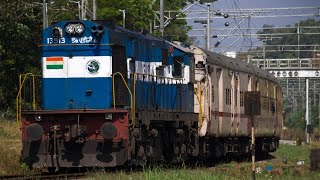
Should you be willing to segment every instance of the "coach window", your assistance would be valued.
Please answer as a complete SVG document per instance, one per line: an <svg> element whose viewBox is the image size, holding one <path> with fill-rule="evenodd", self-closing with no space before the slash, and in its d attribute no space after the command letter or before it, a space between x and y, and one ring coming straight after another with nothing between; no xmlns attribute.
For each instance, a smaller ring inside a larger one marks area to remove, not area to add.
<svg viewBox="0 0 320 180"><path fill-rule="evenodd" d="M211 88L213 88L211 90L212 102L214 102L214 86L213 83Z"/></svg>
<svg viewBox="0 0 320 180"><path fill-rule="evenodd" d="M242 91L240 91L240 107L244 107L244 92Z"/></svg>
<svg viewBox="0 0 320 180"><path fill-rule="evenodd" d="M276 99L277 97L276 98L277 92L277 88L275 84L273 86L273 98Z"/></svg>
<svg viewBox="0 0 320 180"><path fill-rule="evenodd" d="M172 73L173 77L183 77L183 67L184 69L183 61L183 57L179 56L175 57L173 59L173 71Z"/></svg>
<svg viewBox="0 0 320 180"><path fill-rule="evenodd" d="M248 91L252 91L252 79L250 75L248 75Z"/></svg>
<svg viewBox="0 0 320 180"><path fill-rule="evenodd" d="M234 103L235 101L235 106L238 106L238 95L239 83L239 79L237 74L235 77L235 99Z"/></svg>
<svg viewBox="0 0 320 180"><path fill-rule="evenodd" d="M164 74L164 67L162 66L158 67L156 67L156 75L158 76L162 76L163 78Z"/></svg>
<svg viewBox="0 0 320 180"><path fill-rule="evenodd" d="M270 94L269 93L269 84L268 80L265 80L265 86L266 96L270 97L269 96Z"/></svg>
<svg viewBox="0 0 320 180"><path fill-rule="evenodd" d="M222 69L221 68L217 68L216 70L216 74L218 81L219 82L222 71Z"/></svg>
<svg viewBox="0 0 320 180"><path fill-rule="evenodd" d="M257 80L255 86L255 91L259 91L259 80Z"/></svg>

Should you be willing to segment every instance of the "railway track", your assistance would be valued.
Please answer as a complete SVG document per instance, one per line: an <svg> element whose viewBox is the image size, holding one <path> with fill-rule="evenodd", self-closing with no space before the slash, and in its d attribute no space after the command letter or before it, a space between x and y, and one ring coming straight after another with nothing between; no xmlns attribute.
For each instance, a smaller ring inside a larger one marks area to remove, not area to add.
<svg viewBox="0 0 320 180"><path fill-rule="evenodd" d="M46 173L37 173L33 174L26 174L10 175L0 176L0 179L12 179L27 180L44 179L78 179L88 174L86 173L62 173L58 174Z"/></svg>

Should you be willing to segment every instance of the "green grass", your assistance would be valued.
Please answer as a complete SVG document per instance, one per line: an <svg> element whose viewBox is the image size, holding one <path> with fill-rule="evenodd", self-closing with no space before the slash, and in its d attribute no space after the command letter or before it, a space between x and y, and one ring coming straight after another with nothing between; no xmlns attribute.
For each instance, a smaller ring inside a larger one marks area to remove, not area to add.
<svg viewBox="0 0 320 180"><path fill-rule="evenodd" d="M0 175L22 174L34 173L38 171L36 170L29 170L29 169L26 164L22 163L21 162L21 149L22 151L21 136L20 125L16 123L15 119L11 121L9 120L4 120L1 117L0 122Z"/></svg>
<svg viewBox="0 0 320 180"><path fill-rule="evenodd" d="M229 180L238 179L236 178L231 178L224 173L220 172L216 172L209 169L201 168L187 169L181 168L183 169L169 169L155 168L151 170L149 169L142 172L134 172L130 173L120 172L114 173L98 172L91 175L90 175L89 179L93 179L102 180L106 179L119 180L125 179L134 180L146 179L151 180L172 180L176 179L191 180L195 179L210 180Z"/></svg>
<svg viewBox="0 0 320 180"><path fill-rule="evenodd" d="M138 180L142 179L155 180L174 180L176 179L191 180L195 179L200 180L215 179L220 180L247 179L251 179L251 162L249 161L236 162L234 161L227 163L220 163L211 167L185 168L176 168L172 169L160 168L147 169L143 171L127 173L123 172L111 173L110 172L98 171L89 175L89 179L107 179L116 180L129 179ZM309 150L308 146L302 146L280 145L280 148L275 152L271 154L274 158L270 158L256 162L256 168L261 168L261 172L256 174L257 179L281 179L285 180L290 179L307 179L314 180L320 179L320 172L313 172L309 170L310 165L309 160ZM272 166L273 170L269 172L266 169L267 166ZM299 166L297 164L298 161L304 161L304 164Z"/></svg>
<svg viewBox="0 0 320 180"><path fill-rule="evenodd" d="M309 148L307 145L301 146L284 145L280 145L276 152L275 151L272 155L276 157L280 160L286 158L288 159L288 163L295 163L298 161L303 160L308 163L309 163Z"/></svg>
<svg viewBox="0 0 320 180"><path fill-rule="evenodd" d="M22 148L20 140L20 136L21 132L16 122L15 121L1 120L0 121L0 175L14 174L27 172L27 169L23 167L20 162L21 152L21 148Z"/></svg>
<svg viewBox="0 0 320 180"><path fill-rule="evenodd" d="M1 120L0 121L0 140L19 140L21 135L21 130L20 132L19 125L15 122L17 121Z"/></svg>

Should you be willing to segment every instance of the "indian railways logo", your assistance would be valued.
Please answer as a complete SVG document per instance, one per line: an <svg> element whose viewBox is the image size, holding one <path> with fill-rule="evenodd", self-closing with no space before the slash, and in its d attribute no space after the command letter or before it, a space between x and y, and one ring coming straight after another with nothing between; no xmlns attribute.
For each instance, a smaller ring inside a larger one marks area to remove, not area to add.
<svg viewBox="0 0 320 180"><path fill-rule="evenodd" d="M99 62L96 60L92 60L88 61L87 65L87 69L90 74L97 74L99 70L100 66Z"/></svg>

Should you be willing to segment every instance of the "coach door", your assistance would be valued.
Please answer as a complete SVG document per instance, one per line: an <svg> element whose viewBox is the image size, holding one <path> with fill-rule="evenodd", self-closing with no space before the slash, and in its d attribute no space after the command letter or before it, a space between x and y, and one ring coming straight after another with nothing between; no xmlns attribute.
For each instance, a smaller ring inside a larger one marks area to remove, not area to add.
<svg viewBox="0 0 320 180"><path fill-rule="evenodd" d="M128 78L127 67L126 50L124 46L123 46L116 45L112 47L112 73L120 72L123 76L126 81ZM124 82L123 81L120 75L116 75L114 78L114 84L115 98L116 106L128 106L129 104L129 93Z"/></svg>
<svg viewBox="0 0 320 180"><path fill-rule="evenodd" d="M210 114L210 127L209 132L211 136L217 136L219 128L219 88L219 83L221 75L221 69L216 67L214 73L211 74L211 78L210 82L211 86L211 99Z"/></svg>

